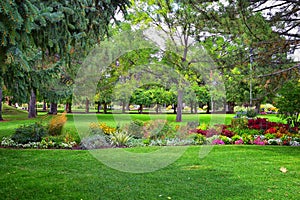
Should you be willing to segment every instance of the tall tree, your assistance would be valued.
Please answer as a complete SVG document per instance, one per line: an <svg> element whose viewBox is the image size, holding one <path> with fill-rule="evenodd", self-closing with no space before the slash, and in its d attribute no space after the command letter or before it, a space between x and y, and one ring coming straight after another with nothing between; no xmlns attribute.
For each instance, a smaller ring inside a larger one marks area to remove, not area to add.
<svg viewBox="0 0 300 200"><path fill-rule="evenodd" d="M193 67L197 61L201 61L195 59L195 53L193 50L199 51L193 37L195 32L195 17L199 14L193 10L190 5L180 1L170 0L156 0L158 1L143 0L139 1L133 1L133 12L130 19L135 23L138 23L140 26L153 27L153 26L161 31L162 40L165 40L165 44L157 44L163 46L161 49L163 56L163 63L179 73L180 74L175 81L177 84L177 110L176 121L182 121L183 92L187 79L184 77L188 77L192 71ZM205 7L206 3L200 4ZM157 40L156 42L160 42L161 40Z"/></svg>
<svg viewBox="0 0 300 200"><path fill-rule="evenodd" d="M298 22L293 20L297 17L290 14L298 15L299 9L294 9L299 3L292 1L281 1L272 5L265 1L244 1L240 0L230 1L211 1L211 6L205 8L199 5L198 1L190 0L188 2L194 9L203 14L205 20L197 20L196 26L202 27L206 22L206 32L198 32L199 39L205 40L205 45L209 44L207 48L214 59L218 64L225 78L229 81L227 85L227 91L236 91L239 97L244 96L243 101L248 100L251 105L252 100L261 101L267 96L273 96L283 83L288 80L288 74L292 73L292 70L299 68L299 65L295 64L292 59L289 59L289 52L294 50L299 43L296 39L298 34L291 34L292 30ZM235 88L239 90L231 90L234 86L233 79L236 85L247 85L243 91L238 88ZM229 101L233 100L234 95L227 96ZM277 13L281 8L284 14ZM269 13L262 12L267 9ZM234 74L237 70L240 74ZM286 19L292 19L290 22ZM252 99L252 92L254 95Z"/></svg>
<svg viewBox="0 0 300 200"><path fill-rule="evenodd" d="M50 56L59 55L64 62L66 67L71 68L71 58L70 54L74 48L87 48L99 42L107 32L108 25L114 17L115 13L119 11L126 12L125 7L129 4L129 0L112 1L100 1L96 0L90 1L74 1L70 3L69 1L19 1L14 0L10 1L1 1L0 6L0 15L1 17L0 30L3 36L0 40L1 67L3 72L8 64L19 62L27 71L34 70L27 62L26 52L35 49L42 52L42 58ZM27 72L24 74L24 70L19 71L16 67L14 71L18 73L26 78ZM33 89L29 91L34 97L36 89ZM31 106L34 106L34 100L33 103ZM7 74L9 77L11 74ZM35 116L30 114L29 116Z"/></svg>

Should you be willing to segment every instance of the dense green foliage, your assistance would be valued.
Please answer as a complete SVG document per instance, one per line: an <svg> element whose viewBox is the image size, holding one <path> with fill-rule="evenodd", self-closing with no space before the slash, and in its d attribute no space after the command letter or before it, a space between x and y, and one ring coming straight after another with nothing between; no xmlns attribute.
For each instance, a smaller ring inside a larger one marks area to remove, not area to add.
<svg viewBox="0 0 300 200"><path fill-rule="evenodd" d="M13 140L18 143L25 144L31 142L39 142L43 139L41 138L47 134L47 130L45 126L40 123L33 123L35 124L25 125L20 127L16 129L14 134L12 137Z"/></svg>
<svg viewBox="0 0 300 200"><path fill-rule="evenodd" d="M284 85L279 92L276 105L279 109L280 116L284 119L291 125L297 127L300 125L300 117L299 119L300 111L300 82L296 80L293 80Z"/></svg>

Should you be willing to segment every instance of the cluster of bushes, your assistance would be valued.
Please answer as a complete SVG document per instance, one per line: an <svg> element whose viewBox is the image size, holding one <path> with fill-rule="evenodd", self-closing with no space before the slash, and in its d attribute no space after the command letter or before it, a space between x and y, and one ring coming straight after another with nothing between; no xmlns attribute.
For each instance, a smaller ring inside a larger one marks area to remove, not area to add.
<svg viewBox="0 0 300 200"><path fill-rule="evenodd" d="M70 133L66 132L63 133L63 127L67 120L66 114L64 113L60 115L53 116L49 123L50 124L45 125L40 122L37 122L32 124L20 126L20 127L16 129L14 134L10 137L4 137L1 142L1 146L5 147L28 148L39 148L43 149L52 148L65 148L69 149L77 146L78 138L74 138Z"/></svg>

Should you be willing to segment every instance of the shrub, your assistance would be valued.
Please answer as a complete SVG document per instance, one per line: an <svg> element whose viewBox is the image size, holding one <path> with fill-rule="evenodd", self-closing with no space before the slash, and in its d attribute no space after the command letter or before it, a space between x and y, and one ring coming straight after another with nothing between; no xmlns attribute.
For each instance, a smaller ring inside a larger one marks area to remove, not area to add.
<svg viewBox="0 0 300 200"><path fill-rule="evenodd" d="M226 136L220 136L220 138L224 143L225 144L231 144L232 139Z"/></svg>
<svg viewBox="0 0 300 200"><path fill-rule="evenodd" d="M61 135L63 127L67 120L66 113L62 113L61 115L57 115L52 118L49 123L49 134L55 136Z"/></svg>
<svg viewBox="0 0 300 200"><path fill-rule="evenodd" d="M93 135L110 135L116 131L116 128L108 126L106 123L97 123L93 122L89 124L90 133Z"/></svg>
<svg viewBox="0 0 300 200"><path fill-rule="evenodd" d="M233 143L234 143L239 140L242 140L241 136L237 135L235 135L231 138Z"/></svg>
<svg viewBox="0 0 300 200"><path fill-rule="evenodd" d="M189 127L192 129L197 128L199 126L199 122L195 121L190 121L192 122L188 122L187 125Z"/></svg>
<svg viewBox="0 0 300 200"><path fill-rule="evenodd" d="M249 118L253 118L257 116L257 113L255 109L247 108L246 112L246 116Z"/></svg>
<svg viewBox="0 0 300 200"><path fill-rule="evenodd" d="M89 127L89 131L91 135L103 135L105 134L103 130L101 129L99 124L94 122L93 122L91 123L90 123Z"/></svg>
<svg viewBox="0 0 300 200"><path fill-rule="evenodd" d="M103 132L107 135L108 135L112 134L116 132L116 128L108 126L106 123L100 123L99 126L100 130L101 128Z"/></svg>
<svg viewBox="0 0 300 200"><path fill-rule="evenodd" d="M219 136L217 135L213 135L212 137L206 138L206 144L212 144L213 141L219 139Z"/></svg>
<svg viewBox="0 0 300 200"><path fill-rule="evenodd" d="M238 135L240 136L245 134L248 135L260 135L264 132L263 130L255 129L251 129L245 128L247 129L231 129L232 131L233 132Z"/></svg>
<svg viewBox="0 0 300 200"><path fill-rule="evenodd" d="M111 147L110 143L107 140L106 136L102 135L93 135L83 139L82 140L80 144L80 147L83 149L89 149L87 150L93 149L106 148Z"/></svg>
<svg viewBox="0 0 300 200"><path fill-rule="evenodd" d="M189 139L190 140L186 139L181 140L183 139L173 138L171 139L167 139L166 141L166 145L169 146L181 146L190 145L194 144L194 141Z"/></svg>
<svg viewBox="0 0 300 200"><path fill-rule="evenodd" d="M269 133L265 135L265 138L268 140L276 138L275 137L275 135L270 133Z"/></svg>
<svg viewBox="0 0 300 200"><path fill-rule="evenodd" d="M243 134L242 137L243 142L246 144L252 144L253 143L253 139L254 139L252 135Z"/></svg>
<svg viewBox="0 0 300 200"><path fill-rule="evenodd" d="M145 146L144 141L143 143L143 139L138 139L132 138L128 141L127 146L130 147L141 147Z"/></svg>
<svg viewBox="0 0 300 200"><path fill-rule="evenodd" d="M114 133L112 133L110 139L113 145L120 147L127 146L127 144L131 138L131 136L125 131L124 131L119 130Z"/></svg>
<svg viewBox="0 0 300 200"><path fill-rule="evenodd" d="M278 145L282 144L282 143L281 139L269 139L268 142L268 144L273 145Z"/></svg>
<svg viewBox="0 0 300 200"><path fill-rule="evenodd" d="M144 128L144 132L146 137L148 137L153 140L158 139L170 138L174 137L174 136L176 132L175 128L170 125L166 120L153 120L155 121L150 121Z"/></svg>
<svg viewBox="0 0 300 200"><path fill-rule="evenodd" d="M234 128L240 129L244 129L248 127L248 120L245 118L235 118L231 120L231 127Z"/></svg>
<svg viewBox="0 0 300 200"><path fill-rule="evenodd" d="M207 138L211 137L215 135L218 135L218 131L215 129L211 128L207 130L196 129L190 130L190 133L197 133L207 137Z"/></svg>
<svg viewBox="0 0 300 200"><path fill-rule="evenodd" d="M233 132L227 129L223 129L221 133L221 135L231 138L234 134Z"/></svg>
<svg viewBox="0 0 300 200"><path fill-rule="evenodd" d="M144 122L140 120L133 120L126 129L127 129L127 131L133 138L140 139L144 136L143 130Z"/></svg>
<svg viewBox="0 0 300 200"><path fill-rule="evenodd" d="M8 137L9 138L3 137L1 142L1 146L8 147L13 147L17 145L17 143L15 141Z"/></svg>
<svg viewBox="0 0 300 200"><path fill-rule="evenodd" d="M47 130L41 123L35 122L37 123L22 126L16 129L14 134L11 139L17 143L21 144L25 144L29 142L37 142L41 141L42 137L46 135L47 134Z"/></svg>
<svg viewBox="0 0 300 200"><path fill-rule="evenodd" d="M202 123L196 128L203 130L207 130L209 128L209 124L203 123Z"/></svg>
<svg viewBox="0 0 300 200"><path fill-rule="evenodd" d="M199 145L200 145L204 144L206 140L205 136L201 134L194 133L190 135L190 138L193 139L194 143L194 144Z"/></svg>
<svg viewBox="0 0 300 200"><path fill-rule="evenodd" d="M293 79L284 84L284 86L279 90L278 95L278 97L276 101L276 107L278 107L280 116L282 119L286 120L289 125L292 126L296 127L300 126L300 100L299 102L300 96L300 83L297 79Z"/></svg>

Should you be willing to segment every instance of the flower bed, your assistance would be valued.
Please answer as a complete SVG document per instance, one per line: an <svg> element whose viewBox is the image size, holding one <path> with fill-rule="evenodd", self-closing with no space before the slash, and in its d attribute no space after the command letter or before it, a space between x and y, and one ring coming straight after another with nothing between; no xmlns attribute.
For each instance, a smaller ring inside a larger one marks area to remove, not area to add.
<svg viewBox="0 0 300 200"><path fill-rule="evenodd" d="M22 140L24 135L23 130L19 130L22 134L17 137L7 138L2 138L1 147L27 148L48 149L46 148L74 149L94 149L99 148L122 147L151 146L171 146L194 145L225 145L229 144L234 145L283 145L300 146L300 133L298 128L291 128L286 124L271 122L264 118L248 119L239 118L232 121L231 125L224 125L222 124L211 126L204 124L192 129L189 123L185 126L175 126L165 120L155 120L147 122L135 121L121 128L110 127L104 123L91 123L89 132L85 138L81 138L81 141L75 142L70 135L66 135L54 136L45 134L42 126L38 125L39 129L38 138L33 133L35 141L29 137L30 133L28 127L24 127L26 135L26 140ZM28 142L19 143L13 139L16 138L20 141L30 141Z"/></svg>

